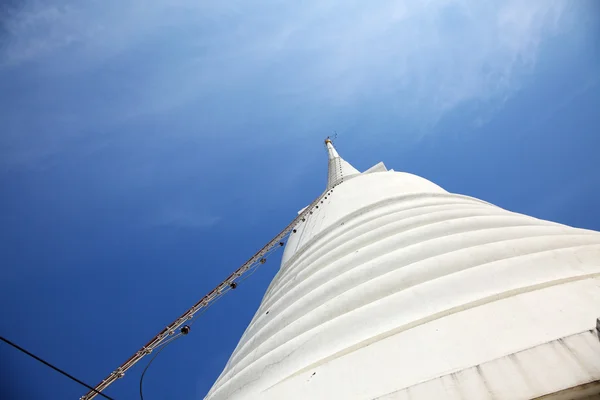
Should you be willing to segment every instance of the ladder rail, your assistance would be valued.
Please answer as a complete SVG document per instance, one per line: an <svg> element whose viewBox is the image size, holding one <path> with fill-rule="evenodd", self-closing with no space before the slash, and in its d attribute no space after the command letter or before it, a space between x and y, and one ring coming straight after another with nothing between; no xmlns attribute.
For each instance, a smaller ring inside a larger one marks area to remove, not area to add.
<svg viewBox="0 0 600 400"><path fill-rule="evenodd" d="M91 400L113 383L124 376L126 372L144 357L149 354L163 343L168 338L172 335L188 321L192 319L197 312L207 307L211 304L222 294L230 288L232 284L254 265L260 262L263 256L269 252L272 248L278 245L280 241L288 235L296 225L311 212L319 202L333 187L328 189L321 194L278 234L272 239L239 268L230 275L178 318L162 330L135 353L120 366L112 372L89 392L80 398L80 400Z"/></svg>

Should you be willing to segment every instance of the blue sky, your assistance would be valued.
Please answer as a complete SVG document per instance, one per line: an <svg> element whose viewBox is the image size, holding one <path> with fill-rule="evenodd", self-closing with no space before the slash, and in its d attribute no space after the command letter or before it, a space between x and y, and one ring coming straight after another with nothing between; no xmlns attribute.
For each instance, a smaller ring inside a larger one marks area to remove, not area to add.
<svg viewBox="0 0 600 400"><path fill-rule="evenodd" d="M250 2L120 0L88 1L10 1L0 12L0 300L2 305L1 334L94 385L253 254L323 190L326 179L326 155L321 141L336 130L339 153L361 170L383 160L388 167L422 175L450 191L475 196L511 210L580 227L600 230L600 8L596 1L362 1ZM212 307L193 327L192 333L162 353L145 378L146 399L202 398L219 374L255 310L279 263L275 255L258 273ZM86 390L5 346L0 344L0 393L18 399L77 398ZM116 399L137 398L139 365L106 392Z"/></svg>

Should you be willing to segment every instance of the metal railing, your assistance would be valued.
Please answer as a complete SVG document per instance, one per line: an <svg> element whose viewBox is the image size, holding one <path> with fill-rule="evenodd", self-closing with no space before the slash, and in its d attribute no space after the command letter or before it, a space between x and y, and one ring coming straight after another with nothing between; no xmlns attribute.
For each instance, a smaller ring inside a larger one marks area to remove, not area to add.
<svg viewBox="0 0 600 400"><path fill-rule="evenodd" d="M114 371L111 373L96 386L94 391L90 391L85 395L80 398L80 400L88 400L92 399L114 382L125 375L125 373L144 357L162 344L183 327L186 322L191 320L199 311L208 307L225 292L233 288L237 285L236 281L252 268L263 263L265 255L276 246L280 246L282 241L293 229L298 223L310 213L319 202L332 188L329 188L300 213L296 218L239 268L174 321L162 330L145 345Z"/></svg>

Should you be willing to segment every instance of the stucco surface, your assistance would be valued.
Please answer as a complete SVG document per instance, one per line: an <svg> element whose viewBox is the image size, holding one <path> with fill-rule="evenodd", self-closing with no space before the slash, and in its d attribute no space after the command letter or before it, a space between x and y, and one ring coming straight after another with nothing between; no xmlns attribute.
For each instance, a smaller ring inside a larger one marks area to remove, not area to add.
<svg viewBox="0 0 600 400"><path fill-rule="evenodd" d="M381 166L367 174L356 174L340 183L338 176L331 177L332 154L330 150L330 193L308 218L299 224L287 242L281 267L266 293L261 305L207 399L479 399L514 399L539 397L600 379L600 344L592 331L600 311L600 234L514 213L474 198L449 193L433 183L412 174L388 171Z"/></svg>

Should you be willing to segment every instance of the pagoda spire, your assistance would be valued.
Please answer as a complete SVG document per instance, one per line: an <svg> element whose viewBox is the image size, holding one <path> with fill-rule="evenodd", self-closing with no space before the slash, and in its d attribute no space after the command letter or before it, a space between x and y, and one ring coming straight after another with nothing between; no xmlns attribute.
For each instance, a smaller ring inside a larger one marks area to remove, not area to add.
<svg viewBox="0 0 600 400"><path fill-rule="evenodd" d="M325 144L327 148L329 161L328 162L328 180L327 189L343 182L343 181L360 174L360 172L340 156L333 145L332 141L327 137Z"/></svg>

